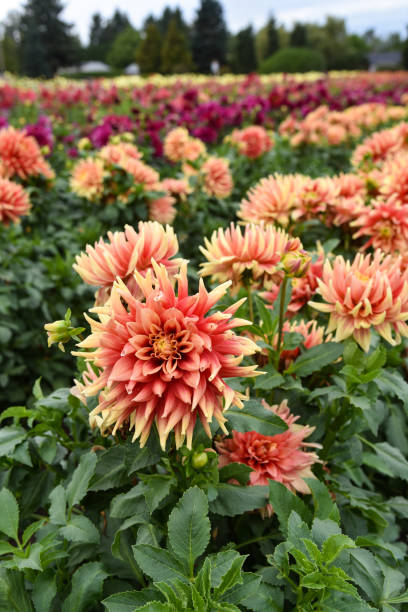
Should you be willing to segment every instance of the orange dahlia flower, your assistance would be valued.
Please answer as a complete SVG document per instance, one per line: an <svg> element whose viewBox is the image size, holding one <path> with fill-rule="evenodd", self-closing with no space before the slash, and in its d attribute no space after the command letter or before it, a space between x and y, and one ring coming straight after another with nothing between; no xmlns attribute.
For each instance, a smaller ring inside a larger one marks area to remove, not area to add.
<svg viewBox="0 0 408 612"><path fill-rule="evenodd" d="M140 159L142 155L135 145L128 143L123 142L118 144L110 144L103 147L98 154L100 158L106 161L106 162L118 165L122 165L124 159L129 158L136 159Z"/></svg>
<svg viewBox="0 0 408 612"><path fill-rule="evenodd" d="M283 227L289 226L290 212L294 204L295 192L296 178L290 175L284 176L277 174L276 175L263 178L252 188L248 192L247 199L242 201L237 216L246 222L257 223L263 222L273 224L277 223Z"/></svg>
<svg viewBox="0 0 408 612"><path fill-rule="evenodd" d="M188 194L192 192L189 183L185 179L166 178L161 181L160 185L166 192L174 197L178 198L182 201L186 200Z"/></svg>
<svg viewBox="0 0 408 612"><path fill-rule="evenodd" d="M330 177L326 177L313 179L307 176L298 176L296 181L295 204L292 217L295 221L300 219L305 220L313 219L319 216L324 216L324 214L331 205L333 205L338 194L338 188Z"/></svg>
<svg viewBox="0 0 408 612"><path fill-rule="evenodd" d="M189 133L186 128L182 127L178 127L170 131L166 136L164 142L164 153L167 158L174 162L176 162L184 160L185 150L186 146L190 139Z"/></svg>
<svg viewBox="0 0 408 612"><path fill-rule="evenodd" d="M395 194L385 200L383 198L373 202L373 208L367 206L361 209L359 217L351 224L359 228L352 238L358 238L363 236L370 237L363 247L364 248L371 246L375 249L379 248L388 253L393 253L398 252L402 254L408 252L408 203L401 203L396 193Z"/></svg>
<svg viewBox="0 0 408 612"><path fill-rule="evenodd" d="M237 146L240 153L251 159L256 159L271 149L274 144L264 127L260 126L250 126L240 130L234 130L228 139L228 141Z"/></svg>
<svg viewBox="0 0 408 612"><path fill-rule="evenodd" d="M367 166L377 165L383 162L386 158L400 150L403 145L401 138L401 132L398 125L398 129L392 128L379 131L366 138L354 151L351 158L351 163L354 168L358 168L362 166Z"/></svg>
<svg viewBox="0 0 408 612"><path fill-rule="evenodd" d="M271 436L266 436L253 431L243 433L233 430L232 437L216 443L216 447L219 454L219 463L220 467L236 462L245 464L252 468L250 475L250 485L267 485L269 480L279 481L293 492L310 493L310 489L304 479L315 477L311 470L311 466L320 460L315 452L306 452L305 448L318 445L304 442L306 438L314 431L313 427L295 424L299 417L291 414L286 399L279 405L270 406L263 401L264 407L269 409L286 422L288 428L285 432Z"/></svg>
<svg viewBox="0 0 408 612"><path fill-rule="evenodd" d="M384 163L380 177L380 194L387 198L387 197L395 195L401 204L408 204L408 152L404 151L398 153Z"/></svg>
<svg viewBox="0 0 408 612"><path fill-rule="evenodd" d="M326 303L309 302L315 309L331 314L327 332L337 331L334 340L338 342L352 336L365 352L369 351L371 328L375 329L383 338L393 345L400 343L401 335L408 338L408 327L405 321L408 319L408 270L402 272L400 259L394 259L378 250L373 256L358 253L353 262L345 261L342 256L337 256L332 265L329 261L325 262L322 279L318 279L319 286L318 291Z"/></svg>
<svg viewBox="0 0 408 612"><path fill-rule="evenodd" d="M22 186L7 179L0 178L0 223L7 226L11 223L17 223L21 217L29 213L31 206L28 194L24 190Z"/></svg>
<svg viewBox="0 0 408 612"><path fill-rule="evenodd" d="M175 274L183 260L179 258L173 259L178 250L178 241L173 229L169 226L164 227L156 222L144 222L140 221L137 229L127 224L124 231L118 232L108 232L109 242L104 242L102 238L92 246L87 244L86 251L76 256L76 263L72 266L86 284L110 289L118 276L133 289L137 288L133 277L133 273L137 271L144 276L152 267L152 257L158 263L166 267L171 275Z"/></svg>
<svg viewBox="0 0 408 612"><path fill-rule="evenodd" d="M138 159L131 157L124 157L121 163L122 168L133 177L135 183L143 185L146 191L156 190L159 180L159 175L157 171Z"/></svg>
<svg viewBox="0 0 408 612"><path fill-rule="evenodd" d="M10 127L0 130L0 176L4 178L10 178L17 176L24 180L32 176L36 176L41 175L48 179L52 179L55 175L52 169L44 159L37 141L31 136L17 130L12 127Z"/></svg>
<svg viewBox="0 0 408 612"><path fill-rule="evenodd" d="M190 296L188 292L187 265L183 263L178 274L177 295L165 266L159 266L153 262L155 277L150 270L145 277L135 271L135 280L145 299L136 299L131 291L120 280L114 284L110 300L102 307L92 310L98 313L100 321L89 320L93 333L77 346L91 351L73 353L84 358L99 370L96 378L86 373L82 383L77 383L77 393L82 397L96 396L100 391L98 405L89 416L95 424L95 416L100 415L99 426L102 432L111 431L114 435L120 427L134 431L133 440L140 438L141 447L145 444L155 420L163 450L170 432L174 430L177 449L187 437L187 446L191 448L194 427L198 416L210 438L209 424L214 417L225 432L225 418L223 413L232 405L240 407L245 396L231 388L224 379L234 377L249 377L255 375L256 366L240 366L243 357L254 353L258 347L249 339L235 335L233 328L249 323L244 320L232 318L242 300L223 311L207 315L209 310L224 296L230 283L224 283L208 294L201 279L198 293Z"/></svg>
<svg viewBox="0 0 408 612"><path fill-rule="evenodd" d="M165 195L157 199L149 201L148 208L149 206L149 218L153 220L163 224L167 223L171 224L173 222L177 212L174 205L176 201L175 198L169 195Z"/></svg>
<svg viewBox="0 0 408 612"><path fill-rule="evenodd" d="M356 175L351 173L347 174L342 174L332 177L332 181L337 191L337 195L331 204L331 210L329 214L333 217L332 224L336 226L343 225L348 225L358 217L364 207L366 192L365 182L362 177Z"/></svg>
<svg viewBox="0 0 408 612"><path fill-rule="evenodd" d="M103 161L96 159L82 159L73 168L70 184L72 191L78 195L92 201L99 200L103 194L105 171Z"/></svg>
<svg viewBox="0 0 408 612"><path fill-rule="evenodd" d="M202 165L201 170L203 174L203 189L208 195L220 198L228 197L231 193L233 188L233 181L230 173L228 160L214 157L209 157L206 162Z"/></svg>
<svg viewBox="0 0 408 612"><path fill-rule="evenodd" d="M232 224L225 230L220 228L212 233L211 240L205 239L205 248L200 245L200 249L208 261L202 264L201 276L211 276L212 282L221 282L227 280L231 280L233 284L232 291L237 291L244 281L243 275L246 273L250 275L252 282L261 287L268 281L272 281L277 272L277 268L282 256L288 248L301 248L300 240L291 238L284 231L270 226L247 224L241 232L241 227Z"/></svg>

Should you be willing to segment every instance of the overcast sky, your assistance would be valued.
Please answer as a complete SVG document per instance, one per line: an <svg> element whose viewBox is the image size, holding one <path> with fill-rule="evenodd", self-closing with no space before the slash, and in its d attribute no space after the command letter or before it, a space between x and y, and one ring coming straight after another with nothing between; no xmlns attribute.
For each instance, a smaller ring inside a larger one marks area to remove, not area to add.
<svg viewBox="0 0 408 612"><path fill-rule="evenodd" d="M294 21L322 22L327 14L344 17L349 31L361 33L373 27L379 35L385 35L391 32L399 32L404 37L408 23L408 0L343 0L339 1L327 0L222 0L228 27L231 31L235 32L251 23L257 28L263 27L269 14L274 14L278 22L290 27ZM93 13L100 12L105 17L110 17L116 7L128 14L131 22L136 28L140 27L145 17L151 13L159 15L166 5L181 7L186 21L191 21L195 15L199 0L130 0L62 0L65 5L64 18L75 25L76 30L83 42L87 42L90 22ZM0 0L0 21L5 17L8 11L21 8L24 0Z"/></svg>

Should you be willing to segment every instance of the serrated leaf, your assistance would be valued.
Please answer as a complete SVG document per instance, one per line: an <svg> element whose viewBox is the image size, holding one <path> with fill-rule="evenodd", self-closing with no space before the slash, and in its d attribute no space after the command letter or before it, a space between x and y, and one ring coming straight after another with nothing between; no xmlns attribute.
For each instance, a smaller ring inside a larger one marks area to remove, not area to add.
<svg viewBox="0 0 408 612"><path fill-rule="evenodd" d="M253 470L251 467L241 463L235 463L235 462L226 465L220 468L219 472L219 476L220 482L227 482L232 479L238 481L240 485L245 485L248 483L250 474Z"/></svg>
<svg viewBox="0 0 408 612"><path fill-rule="evenodd" d="M288 373L292 374L294 373L298 376L308 376L335 361L343 354L343 346L341 343L327 342L316 346L312 347L299 356L290 366L287 371Z"/></svg>
<svg viewBox="0 0 408 612"><path fill-rule="evenodd" d="M152 475L142 475L140 476L145 486L143 494L150 512L151 513L155 510L170 492L171 487L175 484L172 476L159 474L154 474Z"/></svg>
<svg viewBox="0 0 408 612"><path fill-rule="evenodd" d="M332 498L328 489L322 482L317 479L311 478L304 479L311 490L314 504L314 515L315 517L323 520L328 518L337 522L338 524L340 521L340 516L339 511Z"/></svg>
<svg viewBox="0 0 408 612"><path fill-rule="evenodd" d="M71 509L74 505L79 503L87 493L89 483L94 473L97 461L97 457L95 452L89 452L81 456L79 464L75 470L69 483L66 490L66 495L69 509Z"/></svg>
<svg viewBox="0 0 408 612"><path fill-rule="evenodd" d="M45 521L45 519L41 519L36 521L30 525L24 530L22 538L22 543L24 547L27 543L37 530L38 530L44 525Z"/></svg>
<svg viewBox="0 0 408 612"><path fill-rule="evenodd" d="M356 546L355 542L347 536L342 534L337 534L329 537L323 544L322 551L323 559L326 564L331 564L343 550L350 548L355 548Z"/></svg>
<svg viewBox="0 0 408 612"><path fill-rule="evenodd" d="M67 524L59 530L65 539L73 542L98 544L100 540L100 536L99 532L93 523L86 516L80 515L73 515Z"/></svg>
<svg viewBox="0 0 408 612"><path fill-rule="evenodd" d="M39 574L34 584L32 597L36 612L50 612L52 602L56 594L57 589L56 582L56 574L51 569L46 572Z"/></svg>
<svg viewBox="0 0 408 612"><path fill-rule="evenodd" d="M179 579L185 582L188 580L185 574L183 565L167 550L149 545L145 544L140 544L132 547L135 559L144 573L151 577L155 581L166 581Z"/></svg>
<svg viewBox="0 0 408 612"><path fill-rule="evenodd" d="M264 486L237 486L232 484L222 483L218 483L216 487L218 494L215 500L210 502L210 511L224 516L234 516L251 510L263 508L267 503L268 487Z"/></svg>
<svg viewBox="0 0 408 612"><path fill-rule="evenodd" d="M0 456L8 456L14 451L15 447L25 439L27 434L26 430L22 427L18 425L15 425L7 427L2 427L0 430Z"/></svg>
<svg viewBox="0 0 408 612"><path fill-rule="evenodd" d="M274 510L277 515L283 531L287 534L287 527L288 521L291 511L295 511L307 524L311 517L308 509L302 500L291 492L282 484L276 481L269 481L269 500Z"/></svg>
<svg viewBox="0 0 408 612"><path fill-rule="evenodd" d="M159 594L150 589L144 589L140 591L129 591L118 593L116 593L105 599L102 602L108 612L133 612L138 607L150 602L153 598Z"/></svg>
<svg viewBox="0 0 408 612"><path fill-rule="evenodd" d="M94 491L107 490L111 488L118 487L128 481L127 475L126 456L126 449L125 445L117 445L103 452L98 453L96 466L94 475L91 480L89 490Z"/></svg>
<svg viewBox="0 0 408 612"><path fill-rule="evenodd" d="M192 487L185 492L175 508L171 512L168 523L168 531L171 548L180 561L185 564L191 576L193 576L195 560L204 552L209 542L211 525L208 516L208 503L207 498L203 491L197 487Z"/></svg>
<svg viewBox="0 0 408 612"><path fill-rule="evenodd" d="M211 584L213 588L218 587L222 579L222 578L231 567L235 560L235 559L239 557L239 553L234 550L225 550L227 551L222 551L214 555L207 557L211 564Z"/></svg>
<svg viewBox="0 0 408 612"><path fill-rule="evenodd" d="M380 472L382 466L382 471L391 476L398 477L404 480L408 481L408 462L402 454L400 450L392 446L386 442L380 442L373 445L373 449L378 457L379 463L375 463Z"/></svg>
<svg viewBox="0 0 408 612"><path fill-rule="evenodd" d="M241 573L242 567L245 560L247 556L241 556L234 559L232 564L228 571L224 574L218 587L214 591L214 597L217 599L226 591L232 588L237 584L242 584L243 580ZM236 601L231 603L237 603Z"/></svg>
<svg viewBox="0 0 408 612"><path fill-rule="evenodd" d="M100 600L102 592L103 582L108 575L104 570L102 564L98 562L90 562L82 565L76 570L72 578L72 586L70 595L65 600L62 607L62 612L85 612L93 607L95 602Z"/></svg>
<svg viewBox="0 0 408 612"><path fill-rule="evenodd" d="M3 488L0 492L0 531L18 543L19 507L13 494L7 488Z"/></svg>
<svg viewBox="0 0 408 612"><path fill-rule="evenodd" d="M50 493L49 498L51 501L51 505L49 510L49 514L51 523L58 525L64 525L66 522L66 492L64 487L60 484Z"/></svg>
<svg viewBox="0 0 408 612"><path fill-rule="evenodd" d="M287 426L285 422L277 416L274 412L263 407L260 400L248 400L242 409L233 407L229 408L226 414L227 415L229 428L240 432L255 431L264 435L274 435L287 430Z"/></svg>
<svg viewBox="0 0 408 612"><path fill-rule="evenodd" d="M11 554L15 553L18 549L10 544L10 543L4 541L0 541L0 555Z"/></svg>

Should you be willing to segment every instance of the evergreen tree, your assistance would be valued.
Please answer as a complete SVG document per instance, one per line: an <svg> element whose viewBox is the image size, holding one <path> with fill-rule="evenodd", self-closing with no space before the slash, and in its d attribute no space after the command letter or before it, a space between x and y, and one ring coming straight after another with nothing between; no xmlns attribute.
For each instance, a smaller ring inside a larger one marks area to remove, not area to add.
<svg viewBox="0 0 408 612"><path fill-rule="evenodd" d="M0 45L0 70L5 70L18 75L20 68L19 46L20 32L20 14L16 11L12 11L7 14L6 18L2 24L2 33Z"/></svg>
<svg viewBox="0 0 408 612"><path fill-rule="evenodd" d="M402 44L402 66L406 69L408 70L408 25L407 27L407 35L405 40Z"/></svg>
<svg viewBox="0 0 408 612"><path fill-rule="evenodd" d="M188 45L188 41L185 35L178 27L176 19L172 19L169 24L162 46L161 53L161 72L165 74L187 72L192 70L192 59Z"/></svg>
<svg viewBox="0 0 408 612"><path fill-rule="evenodd" d="M279 35L275 20L272 16L268 21L267 26L267 52L266 56L268 57L274 53L279 50L280 46L279 41Z"/></svg>
<svg viewBox="0 0 408 612"><path fill-rule="evenodd" d="M253 33L252 26L248 26L248 27L238 32L235 38L233 63L234 71L238 73L248 73L256 70L257 66L254 35Z"/></svg>
<svg viewBox="0 0 408 612"><path fill-rule="evenodd" d="M136 52L140 42L140 36L138 32L130 26L117 35L107 55L107 60L108 64L117 69L123 69L127 66L135 61Z"/></svg>
<svg viewBox="0 0 408 612"><path fill-rule="evenodd" d="M295 23L294 27L290 35L290 47L304 47L308 46L308 39L307 28L305 24Z"/></svg>
<svg viewBox="0 0 408 612"><path fill-rule="evenodd" d="M59 0L29 0L24 7L20 23L21 41L21 61L22 73L32 77L42 76L51 78L59 68L74 63L78 54L78 42L71 33L72 26L63 21L60 16L63 6Z"/></svg>
<svg viewBox="0 0 408 612"><path fill-rule="evenodd" d="M223 10L221 4L216 0L202 0L193 26L192 48L194 62L200 72L209 72L212 60L216 60L221 64L225 63L227 47L227 30L223 15Z"/></svg>
<svg viewBox="0 0 408 612"><path fill-rule="evenodd" d="M142 74L148 74L160 71L161 63L161 38L159 30L157 26L154 22L150 22L145 30L140 44L136 54L136 60Z"/></svg>

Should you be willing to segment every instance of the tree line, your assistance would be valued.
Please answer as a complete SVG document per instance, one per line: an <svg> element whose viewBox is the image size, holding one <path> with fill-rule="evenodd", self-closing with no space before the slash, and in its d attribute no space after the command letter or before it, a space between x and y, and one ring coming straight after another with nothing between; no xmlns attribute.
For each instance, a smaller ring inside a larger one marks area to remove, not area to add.
<svg viewBox="0 0 408 612"><path fill-rule="evenodd" d="M217 65L221 71L238 73L322 70L363 69L368 68L368 53L375 51L402 51L402 66L408 67L408 37L404 41L397 32L385 38L378 37L372 29L361 35L348 33L343 18L327 17L324 24L295 23L290 30L278 24L272 15L257 33L250 24L235 34L228 31L221 3L217 0L201 0L192 24L186 22L180 9L166 7L160 17L148 16L140 28L134 28L127 14L116 9L111 18L105 19L98 12L92 16L88 44L82 44L73 27L61 18L64 6L60 0L28 0L20 12L12 11L0 26L0 69L32 77L50 77L65 67L78 65L87 60L104 61L113 71L122 72L129 64L137 63L142 74L158 72L165 74L188 72L207 73Z"/></svg>

